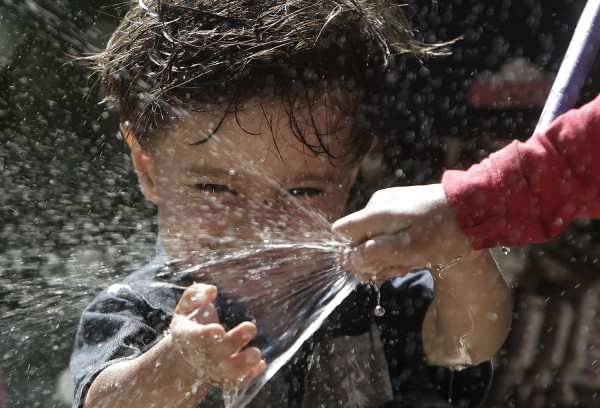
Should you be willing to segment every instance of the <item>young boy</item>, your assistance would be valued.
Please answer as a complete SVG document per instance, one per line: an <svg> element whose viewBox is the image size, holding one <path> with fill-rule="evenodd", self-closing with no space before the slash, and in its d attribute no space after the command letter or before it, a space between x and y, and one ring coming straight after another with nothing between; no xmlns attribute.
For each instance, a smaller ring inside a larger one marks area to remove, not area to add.
<svg viewBox="0 0 600 408"><path fill-rule="evenodd" d="M413 39L397 4L378 1L198 1L192 0L136 1L110 41L106 51L91 58L110 97L116 101L143 192L158 207L159 239L157 258L121 283L108 288L84 310L71 362L75 385L75 407L87 407L218 407L224 404L221 390L236 390L266 369L261 351L257 326L226 297L238 287L260 290L261 285L242 274L196 274L195 266L247 248L278 242L301 243L320 236L332 237L327 225L345 214L345 205L363 157L373 145L382 93L395 77L393 52L435 52ZM308 407L449 406L448 394L456 406L475 406L482 401L489 382L489 365L485 363L498 349L507 335L510 322L509 291L488 252L477 252L465 259L435 270L433 277L425 271L411 273L398 267L389 273L395 277L381 286L381 302L388 312L383 316L373 316L374 299L368 288L361 286L344 301L292 359L267 384L249 405L264 407ZM451 389L447 373L432 366L462 368L482 363L477 368L458 371ZM276 320L301 318L266 306L266 311Z"/></svg>

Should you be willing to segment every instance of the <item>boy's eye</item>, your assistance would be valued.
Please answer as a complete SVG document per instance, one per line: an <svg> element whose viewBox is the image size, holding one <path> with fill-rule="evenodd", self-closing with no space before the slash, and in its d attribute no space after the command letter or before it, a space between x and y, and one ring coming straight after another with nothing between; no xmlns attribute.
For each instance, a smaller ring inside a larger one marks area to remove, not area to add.
<svg viewBox="0 0 600 408"><path fill-rule="evenodd" d="M293 188L289 190L288 189L288 194L292 195L293 196L312 197L316 196L319 197L323 195L324 191L320 189L316 188L308 187L296 187L298 188Z"/></svg>
<svg viewBox="0 0 600 408"><path fill-rule="evenodd" d="M213 184L205 183L201 183L194 186L198 189L204 191L208 193L228 193L233 195L237 195L238 193L233 187L225 185Z"/></svg>

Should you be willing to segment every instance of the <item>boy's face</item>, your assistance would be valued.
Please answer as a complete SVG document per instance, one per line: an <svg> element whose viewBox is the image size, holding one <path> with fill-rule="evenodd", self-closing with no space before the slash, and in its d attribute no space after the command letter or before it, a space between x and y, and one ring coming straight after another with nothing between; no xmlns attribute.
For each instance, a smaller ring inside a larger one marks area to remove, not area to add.
<svg viewBox="0 0 600 408"><path fill-rule="evenodd" d="M351 163L348 157L337 159L315 156L297 140L289 126L287 110L280 104L261 106L257 103L244 109L236 115L228 115L213 136L203 144L192 145L205 137L222 119L222 113L186 112L186 117L168 128L168 135L159 137L144 151L138 148L131 151L146 196L158 206L159 234L171 258L194 262L194 251L208 248L223 249L243 243L301 238L329 227L315 214L320 213L330 222L342 216L349 192L358 172L358 163ZM313 118L319 130L325 131L334 111L316 106L313 111ZM329 137L329 147L335 154L343 151L341 143L347 135L348 130L342 130ZM302 133L310 144L318 144L311 121L307 118L304 124L299 123Z"/></svg>

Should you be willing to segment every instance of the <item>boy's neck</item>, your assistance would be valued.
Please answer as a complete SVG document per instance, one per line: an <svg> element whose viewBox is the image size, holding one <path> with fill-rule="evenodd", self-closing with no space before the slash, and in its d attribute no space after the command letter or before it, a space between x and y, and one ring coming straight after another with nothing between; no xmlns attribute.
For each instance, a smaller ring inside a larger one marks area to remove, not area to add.
<svg viewBox="0 0 600 408"><path fill-rule="evenodd" d="M155 248L155 256L154 261L158 263L164 264L168 262L170 258L170 257L165 248L160 237L161 236L158 236L156 241Z"/></svg>

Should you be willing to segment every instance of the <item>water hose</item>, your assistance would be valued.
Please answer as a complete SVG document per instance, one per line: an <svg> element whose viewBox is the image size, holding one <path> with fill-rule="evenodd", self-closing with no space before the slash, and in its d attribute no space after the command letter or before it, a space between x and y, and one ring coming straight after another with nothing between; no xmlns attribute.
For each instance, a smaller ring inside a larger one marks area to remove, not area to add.
<svg viewBox="0 0 600 408"><path fill-rule="evenodd" d="M579 20L572 38L548 97L537 125L535 131L541 131L547 128L554 119L574 107L581 89L600 46L600 0L588 0Z"/></svg>

